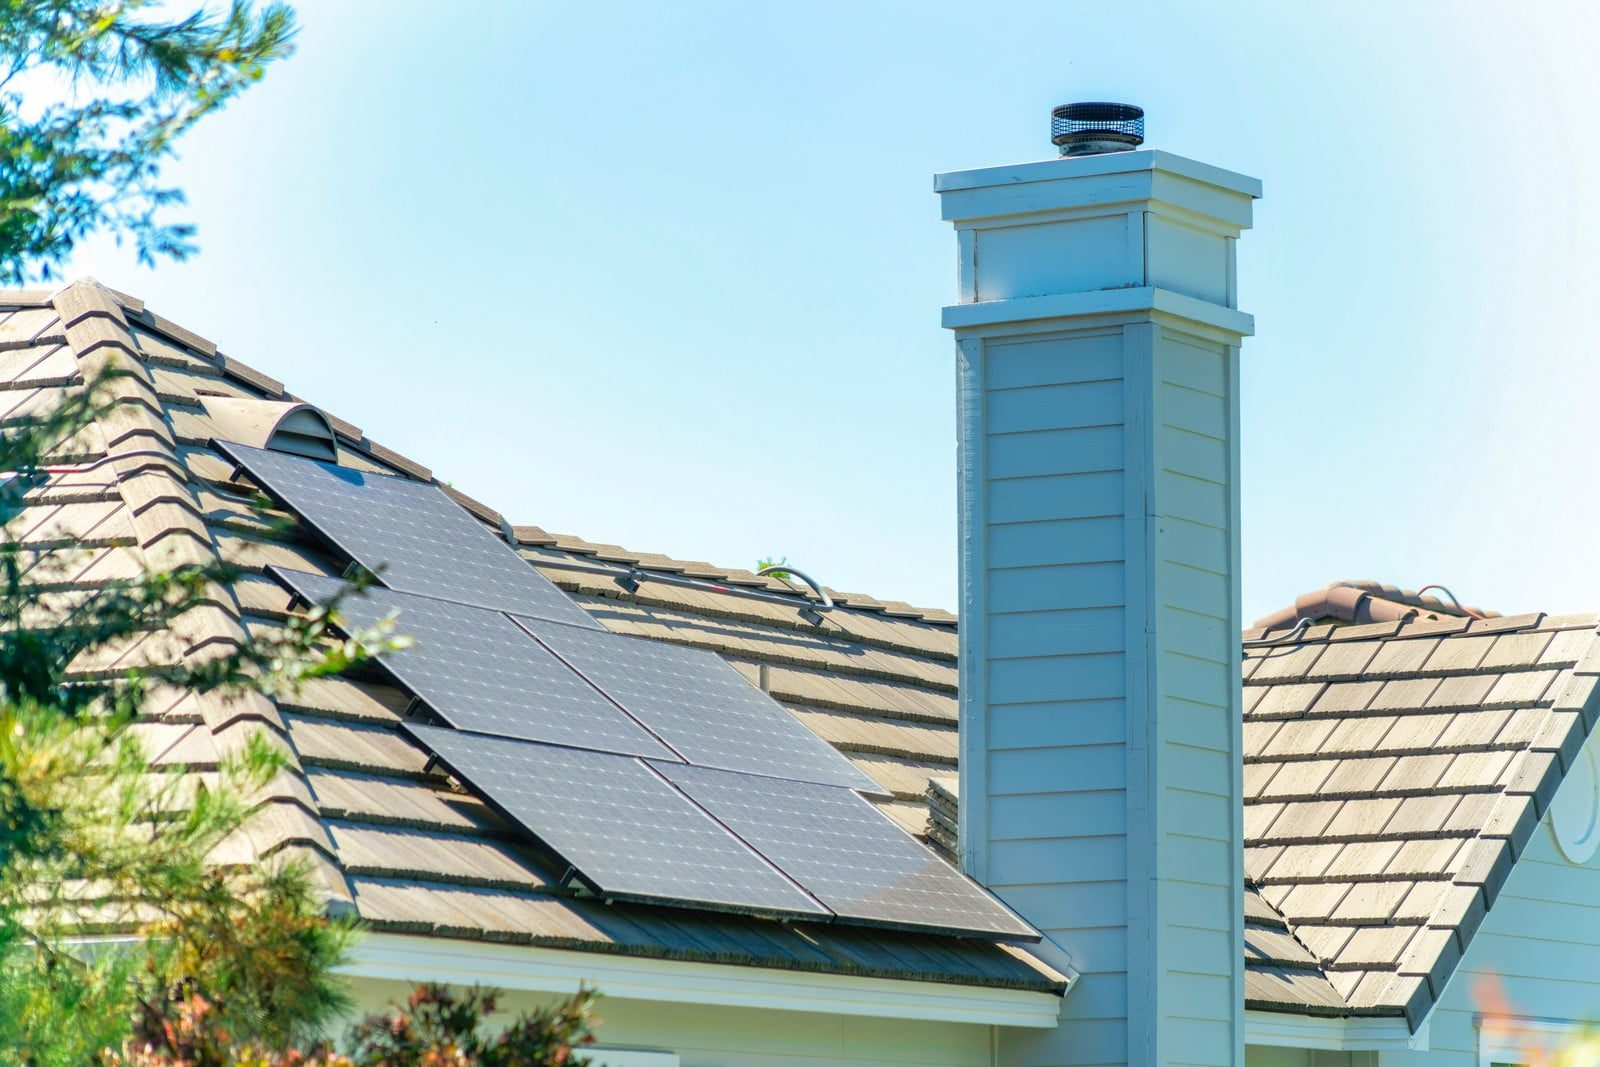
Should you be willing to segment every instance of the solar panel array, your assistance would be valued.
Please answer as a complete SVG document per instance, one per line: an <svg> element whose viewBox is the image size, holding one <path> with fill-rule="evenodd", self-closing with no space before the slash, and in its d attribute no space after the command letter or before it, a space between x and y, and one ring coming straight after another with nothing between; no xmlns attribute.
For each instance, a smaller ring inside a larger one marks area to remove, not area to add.
<svg viewBox="0 0 1600 1067"><path fill-rule="evenodd" d="M401 631L413 639L413 646L383 658L381 666L447 722L460 729L536 741L672 759L675 754L561 660L527 637L525 632L501 612L371 587L363 595L346 597L339 611L356 627L369 628L393 610L399 614ZM324 603L344 588L342 581L302 572L271 568L277 578L310 603Z"/></svg>
<svg viewBox="0 0 1600 1067"><path fill-rule="evenodd" d="M407 726L407 730L461 779L472 782L501 813L533 831L543 844L569 862L600 894L621 899L661 902L692 900L707 906L795 916L826 917L828 912L640 760L620 755L531 744L429 727Z"/></svg>
<svg viewBox="0 0 1600 1067"><path fill-rule="evenodd" d="M459 779L571 868L578 882L606 897L788 917L838 920L1007 940L1037 940L1039 935L979 887L918 843L860 795L884 790L711 652L610 633L435 486L220 441L216 446L335 549L377 575L380 582L339 605L349 630L360 631L395 611L413 646L383 658L381 667L452 729L408 723L403 728ZM272 574L305 602L324 603L345 589L339 579L273 567Z"/></svg>
<svg viewBox="0 0 1600 1067"><path fill-rule="evenodd" d="M517 619L537 639L592 682L691 763L783 778L794 778L884 794L882 788L714 653L663 642L609 633L598 634L530 619Z"/></svg>
<svg viewBox="0 0 1600 1067"><path fill-rule="evenodd" d="M850 789L786 780L779 780L680 764L658 764L656 769L720 822L790 876L843 920L910 928L960 932L1009 939L1033 937L1032 929L1003 905L892 823L867 801Z"/></svg>
<svg viewBox="0 0 1600 1067"><path fill-rule="evenodd" d="M544 618L592 629L601 628L587 613L436 486L396 476L370 474L328 463L229 442L217 442L220 452L244 468L266 493L291 510L342 553L376 574L391 589Z"/></svg>

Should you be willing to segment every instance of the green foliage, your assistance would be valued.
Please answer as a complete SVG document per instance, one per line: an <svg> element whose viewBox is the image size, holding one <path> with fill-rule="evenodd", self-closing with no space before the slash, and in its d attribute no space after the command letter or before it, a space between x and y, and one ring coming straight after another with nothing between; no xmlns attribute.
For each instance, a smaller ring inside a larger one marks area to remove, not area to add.
<svg viewBox="0 0 1600 1067"><path fill-rule="evenodd" d="M595 993L584 989L557 1006L521 1014L501 1031L490 1034L483 1023L497 1008L496 993L475 988L458 996L440 985L423 985L389 1014L371 1016L350 1031L345 1054L324 1043L309 1050L272 1051L255 1042L239 1043L219 1022L214 1005L195 993L174 1004L168 1016L146 1018L124 1052L107 1059L105 1067L582 1067L589 1062L575 1052L593 1041Z"/></svg>
<svg viewBox="0 0 1600 1067"><path fill-rule="evenodd" d="M267 65L291 53L295 27L291 9L275 2L257 12L247 0L233 0L223 12L196 11L175 17L153 0L0 0L0 282L13 285L33 277L53 278L80 239L100 231L133 239L142 263L165 257L183 259L194 250L192 226L165 221L165 210L183 201L182 193L160 182L159 169L184 131L261 78ZM56 101L40 107L33 102L47 97Z"/></svg>
<svg viewBox="0 0 1600 1067"><path fill-rule="evenodd" d="M225 858L255 809L252 799L286 769L285 749L270 728L260 727L206 768L153 764L133 729L155 693L195 693L223 700L279 691L405 646L392 618L363 631L342 619L339 605L358 585L279 628L253 633L223 652L195 660L174 646L138 666L99 669L142 640L156 642L211 606L219 588L240 576L227 564L181 567L79 589L68 582L88 550L74 544L27 544L0 538L0 1064L39 1067L511 1067L574 1064L573 1049L591 1041L592 993L522 1017L491 1037L482 1024L495 1009L494 994L474 990L458 998L439 987L422 987L397 1014L368 1020L349 1034L347 1058L313 1042L350 1004L333 971L357 930L351 922L329 917L306 866L241 850ZM0 428L0 524L6 528L51 481L43 460L106 409L110 371L57 411Z"/></svg>
<svg viewBox="0 0 1600 1067"><path fill-rule="evenodd" d="M787 571L780 568L789 563L787 556L779 557L772 556L759 559L756 563L755 569L758 573L765 568L771 567L777 568L769 572L769 576L785 581L792 581L792 575Z"/></svg>
<svg viewBox="0 0 1600 1067"><path fill-rule="evenodd" d="M432 1067L436 1064L460 1064L464 1067L579 1067L588 1060L573 1057L573 1049L592 1043L594 992L586 990L554 1007L523 1014L502 1030L491 1035L482 1026L484 1018L497 1010L496 994L475 988L457 997L441 986L428 984L418 987L402 1010L368 1019L354 1030L352 1060L355 1067Z"/></svg>
<svg viewBox="0 0 1600 1067"><path fill-rule="evenodd" d="M111 405L112 368L77 389L54 411L0 425L0 733L0 1064L13 1067L502 1067L564 1064L589 1038L591 995L522 1018L496 1039L480 1033L494 996L474 991L461 999L427 986L400 1012L352 1031L356 1060L312 1042L350 1003L332 973L357 930L352 922L329 916L309 867L282 856L262 860L242 835L265 789L289 769L286 743L267 726L228 731L215 762L196 768L153 761L140 743L139 724L160 695L221 701L258 699L404 646L391 619L363 632L344 626L338 607L362 582L283 626L194 653L176 635L210 611L239 571L225 564L188 565L80 586L73 582L89 551L77 543L17 543L12 521L51 484L50 457L82 450L71 443ZM157 0L0 0L0 285L56 275L79 241L98 232L134 242L142 262L191 253L193 228L165 219L182 195L158 180L177 138L206 114L223 106L290 51L295 26L288 6L231 0L224 10L175 15ZM107 466L104 488L114 499L116 470Z"/></svg>
<svg viewBox="0 0 1600 1067"><path fill-rule="evenodd" d="M327 918L305 867L286 861L220 861L218 850L237 839L261 790L285 769L285 746L269 730L259 729L201 773L153 764L130 728L155 692L204 694L223 701L284 689L402 645L389 621L350 640L329 640L343 595L279 630L248 637L236 646L195 659L172 645L141 666L99 670L138 641L158 645L239 576L230 565L187 566L78 589L66 579L82 566L86 550L75 544L28 545L0 540L0 1063L83 1067L126 1038L136 1017L160 1017L194 989L215 998L212 1017L231 1032L278 1049L316 1032L349 1006L330 973L355 931L351 923ZM110 371L51 413L0 429L0 524L8 525L51 479L43 460L107 408ZM76 938L110 932L135 936L118 950L87 954L74 948Z"/></svg>

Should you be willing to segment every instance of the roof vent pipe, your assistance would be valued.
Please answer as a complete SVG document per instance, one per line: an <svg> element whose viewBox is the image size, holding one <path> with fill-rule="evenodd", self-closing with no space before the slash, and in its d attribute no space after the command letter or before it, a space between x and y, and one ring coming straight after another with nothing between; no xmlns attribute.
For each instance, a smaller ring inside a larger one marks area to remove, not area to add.
<svg viewBox="0 0 1600 1067"><path fill-rule="evenodd" d="M1051 110L1051 139L1063 157L1101 154L1134 150L1144 142L1144 110L1136 105L1107 102L1079 102L1060 105Z"/></svg>

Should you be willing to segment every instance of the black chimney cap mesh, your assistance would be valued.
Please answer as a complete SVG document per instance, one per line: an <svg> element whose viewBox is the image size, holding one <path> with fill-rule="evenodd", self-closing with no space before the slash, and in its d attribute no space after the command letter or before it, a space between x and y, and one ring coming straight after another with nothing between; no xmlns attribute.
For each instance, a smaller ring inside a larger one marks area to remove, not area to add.
<svg viewBox="0 0 1600 1067"><path fill-rule="evenodd" d="M1076 145L1088 146L1098 142L1113 142L1133 147L1144 142L1144 110L1138 106L1111 102L1079 102L1056 106L1051 113L1052 142L1065 151Z"/></svg>

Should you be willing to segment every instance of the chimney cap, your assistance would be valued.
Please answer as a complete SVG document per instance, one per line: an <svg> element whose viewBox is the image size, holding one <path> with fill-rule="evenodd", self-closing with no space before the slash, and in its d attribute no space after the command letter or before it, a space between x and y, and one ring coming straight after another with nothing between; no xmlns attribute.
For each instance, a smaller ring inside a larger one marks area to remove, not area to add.
<svg viewBox="0 0 1600 1067"><path fill-rule="evenodd" d="M1054 107L1051 113L1051 140L1059 149L1062 156L1088 155L1132 150L1144 142L1144 110L1136 105L1110 102L1075 102Z"/></svg>

